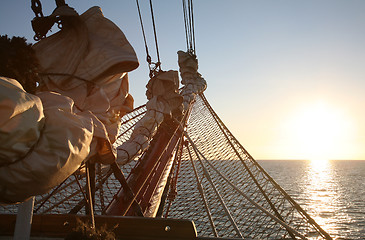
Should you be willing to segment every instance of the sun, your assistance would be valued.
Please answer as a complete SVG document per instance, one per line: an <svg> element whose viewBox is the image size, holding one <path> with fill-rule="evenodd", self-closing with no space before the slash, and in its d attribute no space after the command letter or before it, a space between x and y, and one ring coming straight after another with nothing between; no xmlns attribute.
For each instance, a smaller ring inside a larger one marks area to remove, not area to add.
<svg viewBox="0 0 365 240"><path fill-rule="evenodd" d="M291 141L290 145L295 149L300 158L304 158L309 160L316 161L334 159L338 159L344 155L349 151L348 145L350 138L351 140L352 127L351 121L347 115L339 109L324 102L316 102L297 109L289 121L285 126L289 132Z"/></svg>

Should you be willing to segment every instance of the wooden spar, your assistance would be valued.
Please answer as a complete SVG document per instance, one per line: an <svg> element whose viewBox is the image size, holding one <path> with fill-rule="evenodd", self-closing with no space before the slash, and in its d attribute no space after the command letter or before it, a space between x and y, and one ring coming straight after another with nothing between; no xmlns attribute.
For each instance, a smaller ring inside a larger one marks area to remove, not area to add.
<svg viewBox="0 0 365 240"><path fill-rule="evenodd" d="M131 217L105 216L95 215L95 221L97 226L102 226L106 225L108 230L114 227L113 231L117 238L133 240L149 239L153 240L172 239L176 240L191 239L197 239L197 233L193 222L188 220L182 220L155 218ZM78 217L83 222L89 221L89 216L85 215L61 214L48 214L46 215L34 215L31 233L32 237L39 237L58 238L56 239L63 238L69 234L76 226ZM16 219L16 214L0 214L0 236L12 236Z"/></svg>
<svg viewBox="0 0 365 240"><path fill-rule="evenodd" d="M160 201L154 201L151 199L159 199L163 193L164 187L160 187L166 185L167 177L171 169L173 158L173 152L178 144L179 140L183 137L183 129L180 127L186 123L188 114L185 115L180 123L171 118L165 119L151 143L151 146L147 153L143 156L139 163L132 171L128 179L128 183L133 192L136 196L135 198L140 205L143 211L148 215L144 216L154 217L158 209ZM106 215L110 215L121 216L125 215L132 216L137 215L131 207L130 207L134 200L129 198L122 186L105 211Z"/></svg>

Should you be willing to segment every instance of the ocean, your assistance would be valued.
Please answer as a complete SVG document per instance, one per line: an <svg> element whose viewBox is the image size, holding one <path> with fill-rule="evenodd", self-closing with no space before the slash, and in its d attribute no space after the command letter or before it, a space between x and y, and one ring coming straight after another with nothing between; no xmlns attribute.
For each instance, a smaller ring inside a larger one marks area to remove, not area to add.
<svg viewBox="0 0 365 240"><path fill-rule="evenodd" d="M259 163L273 178L278 183L306 210L315 221L335 239L365 239L365 161L342 160L322 161L290 160L260 160Z"/></svg>

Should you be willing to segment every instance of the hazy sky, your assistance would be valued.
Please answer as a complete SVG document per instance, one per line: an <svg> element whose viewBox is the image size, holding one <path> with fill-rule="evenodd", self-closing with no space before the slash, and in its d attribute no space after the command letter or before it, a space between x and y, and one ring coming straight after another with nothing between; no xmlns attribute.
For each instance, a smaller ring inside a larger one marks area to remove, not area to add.
<svg viewBox="0 0 365 240"><path fill-rule="evenodd" d="M208 88L205 94L212 106L228 127L255 159L365 159L365 105L365 1L361 0L276 0L235 0L196 0L194 4L195 16L196 48L199 61L199 70L208 83ZM148 76L143 42L135 0L65 0L80 13L95 5L102 7L105 16L113 21L122 29L136 51L140 62L140 67L130 74L130 87L137 106L146 102L144 95ZM153 1L163 70L178 69L176 52L181 49L186 50L181 0L157 0ZM34 16L30 7L30 0L3 0L0 4L0 33L25 37L32 42L33 33L29 22ZM140 0L151 53L155 53L153 46L148 0ZM54 1L42 0L44 15L49 15L55 6Z"/></svg>

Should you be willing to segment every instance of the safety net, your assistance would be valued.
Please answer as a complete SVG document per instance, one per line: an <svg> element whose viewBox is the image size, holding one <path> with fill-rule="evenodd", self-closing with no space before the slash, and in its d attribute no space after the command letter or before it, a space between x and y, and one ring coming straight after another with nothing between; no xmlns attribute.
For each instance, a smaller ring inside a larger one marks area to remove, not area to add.
<svg viewBox="0 0 365 240"><path fill-rule="evenodd" d="M177 157L177 162L173 171L174 177L170 189L164 215L169 217L190 219L194 220L199 235L204 236L262 239L330 239L329 235L284 191L250 155L227 128L209 104L204 95L200 95L193 106L187 127L185 138L185 143L182 147L181 155Z"/></svg>
<svg viewBox="0 0 365 240"><path fill-rule="evenodd" d="M190 114L183 137L183 144L178 145L168 183L167 193L158 217L167 218L188 219L194 221L198 236L211 238L266 239L332 239L268 174L250 155L227 128L209 104L204 95L200 93L192 104ZM49 193L35 198L34 214L82 214L87 213L85 201L86 187L85 172L83 166L81 168ZM106 208L122 186L109 166L96 164L91 173L95 180L94 206L96 215L103 215ZM119 138L115 144L119 145L128 139L132 132L135 125L145 114L147 109L143 106L122 117L122 125ZM138 161L138 159L120 167L127 178ZM0 213L16 213L17 205L0 206Z"/></svg>

